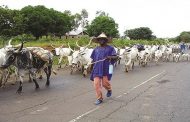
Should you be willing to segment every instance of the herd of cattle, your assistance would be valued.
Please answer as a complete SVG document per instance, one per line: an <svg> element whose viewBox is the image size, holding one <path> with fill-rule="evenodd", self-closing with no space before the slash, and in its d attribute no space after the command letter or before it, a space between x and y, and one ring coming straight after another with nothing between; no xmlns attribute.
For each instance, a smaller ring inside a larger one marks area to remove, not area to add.
<svg viewBox="0 0 190 122"><path fill-rule="evenodd" d="M10 67L14 67L15 81L19 78L19 87L17 91L18 93L22 92L23 79L26 74L28 74L29 80L34 82L37 90L39 87L36 76L40 74L40 77L42 77L42 71L46 72L45 73L47 78L46 85L49 86L50 82L50 77L53 70L54 74L55 72L52 67L53 63L53 55L51 51L44 49L40 47L23 47L24 42L18 45L11 45L11 39L8 44L4 47L0 49L0 87L4 87L10 75ZM136 45L129 47L122 48L114 47L118 56L118 59L114 66L119 65L121 60L124 61L125 71L127 72L135 67L133 63L138 62L140 66L144 67L150 62L154 62L157 64L161 61L171 61L176 62L183 61L187 61L190 59L190 55L181 51L179 44L174 44L170 45L146 45L142 46ZM90 67L92 63L92 59L90 58L93 48L88 48L91 44L92 40L85 46L79 46L77 40L76 45L80 49L74 50L70 47L69 42L67 48L60 47L55 49L55 55L59 55L59 68L61 68L62 61L64 57L66 57L68 64L71 68L70 74L78 70L82 72L83 76L86 76L89 71Z"/></svg>

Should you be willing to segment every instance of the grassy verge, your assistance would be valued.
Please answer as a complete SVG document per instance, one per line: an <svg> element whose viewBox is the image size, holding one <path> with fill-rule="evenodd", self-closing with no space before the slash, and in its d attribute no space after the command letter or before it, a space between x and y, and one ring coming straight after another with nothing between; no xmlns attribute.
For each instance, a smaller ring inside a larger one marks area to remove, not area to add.
<svg viewBox="0 0 190 122"><path fill-rule="evenodd" d="M26 47L41 47L45 49L52 50L54 49L51 47L51 43L54 47L59 47L63 45L63 47L67 47L68 43L69 43L72 49L78 49L78 47L76 45L76 41L78 41L78 44L82 46L87 45L89 42L90 38L87 37L79 38L76 39L76 38L63 39L46 37L43 37L38 40L33 40L29 39L23 40L27 42L23 45ZM137 44L143 44L147 45L158 44L165 44L167 43L163 40L155 40L151 41L143 40L133 40L117 39L113 39L112 43L109 44L112 45L119 47L123 47L132 45ZM0 47L3 47L3 43L4 45L8 44L8 38L7 40L0 38ZM11 44L14 45L21 43L21 39L17 38L14 38ZM54 63L52 64L57 65L58 63L58 56L55 56L53 60L54 60ZM90 47L96 47L97 45L96 43L92 43ZM66 59L64 59L62 63L63 64L67 63L66 62Z"/></svg>

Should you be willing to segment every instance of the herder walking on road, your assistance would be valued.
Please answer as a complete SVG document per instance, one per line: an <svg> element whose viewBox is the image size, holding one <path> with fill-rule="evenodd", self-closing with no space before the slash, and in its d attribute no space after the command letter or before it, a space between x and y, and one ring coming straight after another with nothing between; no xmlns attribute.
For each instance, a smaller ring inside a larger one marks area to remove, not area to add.
<svg viewBox="0 0 190 122"><path fill-rule="evenodd" d="M107 91L107 92L106 96L109 97L112 95L112 90L110 82L112 76L113 70L113 65L115 61L118 57L116 56L116 52L114 48L111 46L107 45L107 43L111 42L111 39L110 39L103 33L97 37L93 39L94 42L100 44L100 46L96 47L93 51L91 57L94 63L93 65L93 69L92 70L90 79L94 82L94 86L96 91L96 95L97 99L95 103L97 105L102 103L103 101L102 90L101 92L102 85Z"/></svg>

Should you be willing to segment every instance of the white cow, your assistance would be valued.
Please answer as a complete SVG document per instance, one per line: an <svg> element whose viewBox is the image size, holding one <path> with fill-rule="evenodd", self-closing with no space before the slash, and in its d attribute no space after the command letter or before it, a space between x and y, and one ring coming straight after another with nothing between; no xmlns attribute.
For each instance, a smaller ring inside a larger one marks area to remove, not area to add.
<svg viewBox="0 0 190 122"><path fill-rule="evenodd" d="M190 55L186 53L185 53L181 55L182 60L185 61L189 61L190 57Z"/></svg>
<svg viewBox="0 0 190 122"><path fill-rule="evenodd" d="M169 61L172 55L172 48L168 47L167 47L164 53L165 57L165 60L168 61Z"/></svg>
<svg viewBox="0 0 190 122"><path fill-rule="evenodd" d="M55 50L56 55L59 55L59 61L58 62L59 68L61 68L61 64L64 57L67 57L68 59L68 56L71 56L72 50L72 49L68 47L69 48L63 48L63 45L57 48L55 48L55 47L51 45ZM67 64L66 63L66 65L67 65Z"/></svg>
<svg viewBox="0 0 190 122"><path fill-rule="evenodd" d="M150 50L152 60L154 57L155 59L155 53L158 49L158 46L154 45L153 45Z"/></svg>
<svg viewBox="0 0 190 122"><path fill-rule="evenodd" d="M125 71L127 72L130 70L128 69L133 69L134 67L134 63L137 58L138 53L138 49L133 47L131 48L126 49L123 53L123 57L125 64Z"/></svg>
<svg viewBox="0 0 190 122"><path fill-rule="evenodd" d="M90 57L92 53L93 49L90 48L89 50L88 46L91 44L92 40L92 38L87 46L82 47L78 45L78 41L77 40L76 44L80 49L79 51L75 51L72 56L72 68L71 73L73 72L73 68L76 68L77 67L80 71L81 69L84 77L87 75L88 69L92 61L92 59Z"/></svg>
<svg viewBox="0 0 190 122"><path fill-rule="evenodd" d="M161 50L156 50L155 53L155 61L157 65L159 61L162 57L163 55L163 54Z"/></svg>
<svg viewBox="0 0 190 122"><path fill-rule="evenodd" d="M173 53L173 61L177 63L178 62L179 62L181 55L180 53Z"/></svg>
<svg viewBox="0 0 190 122"><path fill-rule="evenodd" d="M146 64L147 66L149 54L144 50L143 50L138 53L139 61L139 65L145 67Z"/></svg>

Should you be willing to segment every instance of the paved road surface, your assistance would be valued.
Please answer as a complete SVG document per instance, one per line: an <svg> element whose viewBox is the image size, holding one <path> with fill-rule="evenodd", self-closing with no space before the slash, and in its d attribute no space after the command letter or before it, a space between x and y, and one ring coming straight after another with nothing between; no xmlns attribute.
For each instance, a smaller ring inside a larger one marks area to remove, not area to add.
<svg viewBox="0 0 190 122"><path fill-rule="evenodd" d="M134 70L127 73L124 72L123 65L121 65L115 69L114 75L112 80L113 94L111 98L106 98L104 94L104 103L98 106L94 105L95 95L92 82L88 78L84 78L78 73L76 73L71 76L68 70L61 70L58 75L51 78L51 86L48 88L45 87L45 80L39 81L40 86L40 90L36 91L35 92L33 83L24 83L22 96L15 93L18 85L8 86L4 89L0 89L0 122L76 122L74 121L81 122L190 122L190 70L190 62L181 62L179 63L162 63L157 66L153 63L144 68L136 66ZM105 90L102 91L106 94Z"/></svg>

